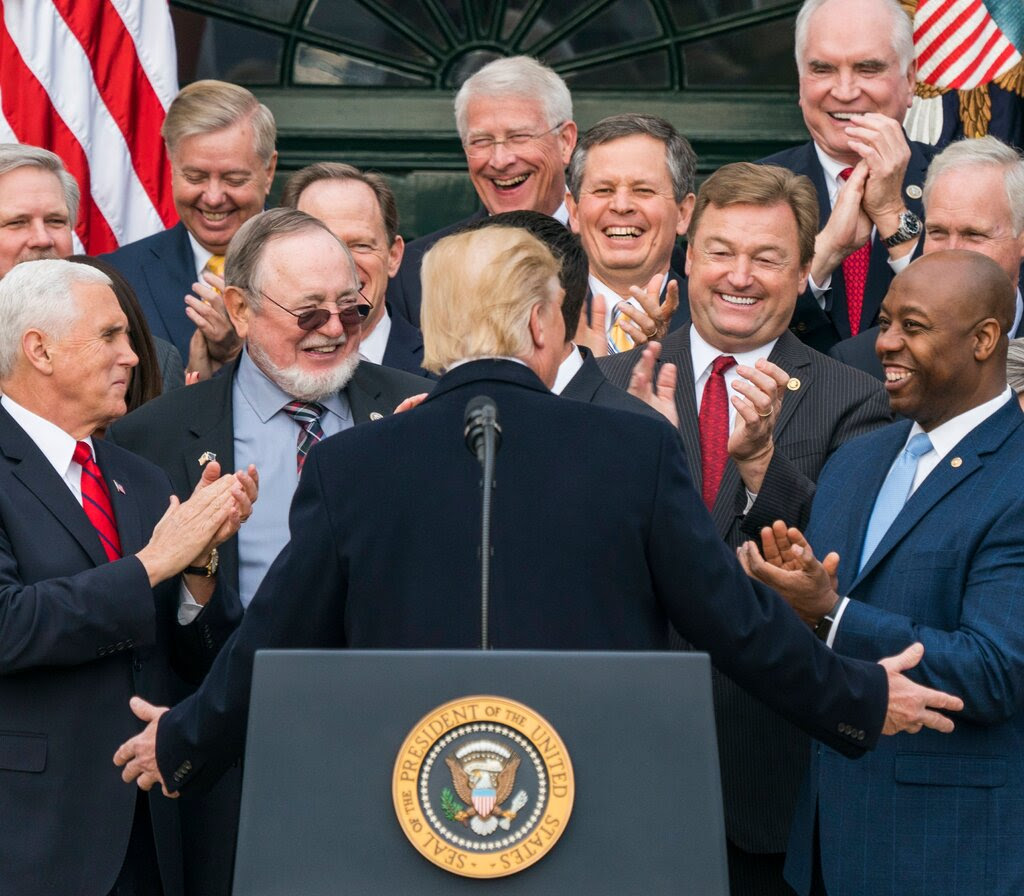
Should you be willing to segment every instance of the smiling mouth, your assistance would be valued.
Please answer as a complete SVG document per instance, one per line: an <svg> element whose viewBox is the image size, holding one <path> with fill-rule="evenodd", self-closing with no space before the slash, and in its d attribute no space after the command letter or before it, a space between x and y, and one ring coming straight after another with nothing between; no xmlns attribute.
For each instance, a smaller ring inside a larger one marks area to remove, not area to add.
<svg viewBox="0 0 1024 896"><path fill-rule="evenodd" d="M224 221L231 213L231 211L215 212L197 208L196 209L205 220L212 223L218 223Z"/></svg>
<svg viewBox="0 0 1024 896"><path fill-rule="evenodd" d="M853 116L858 115L867 114L860 112L830 112L829 115L832 119L844 122L852 120Z"/></svg>
<svg viewBox="0 0 1024 896"><path fill-rule="evenodd" d="M525 182L530 177L529 173L507 178L492 178L492 182L499 190L511 190Z"/></svg>
<svg viewBox="0 0 1024 896"><path fill-rule="evenodd" d="M613 239L628 239L630 240L639 238L644 233L641 229L635 226L613 226L602 229L602 233L607 237Z"/></svg>
<svg viewBox="0 0 1024 896"><path fill-rule="evenodd" d="M754 305L758 300L754 297L733 295L729 294L719 293L719 297L726 303L734 306L747 307Z"/></svg>
<svg viewBox="0 0 1024 896"><path fill-rule="evenodd" d="M903 368L885 367L884 371L886 384L898 384L906 381L913 376L913 372Z"/></svg>

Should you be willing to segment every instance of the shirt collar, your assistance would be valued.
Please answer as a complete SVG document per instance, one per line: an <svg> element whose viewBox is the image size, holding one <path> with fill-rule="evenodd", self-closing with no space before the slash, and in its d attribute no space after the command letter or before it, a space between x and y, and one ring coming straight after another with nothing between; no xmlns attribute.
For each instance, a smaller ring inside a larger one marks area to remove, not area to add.
<svg viewBox="0 0 1024 896"><path fill-rule="evenodd" d="M571 342L571 349L569 353L559 366L554 384L551 391L559 396L568 384L583 366L584 360L577 346Z"/></svg>
<svg viewBox="0 0 1024 896"><path fill-rule="evenodd" d="M969 433L1005 405L1008 400L1017 400L1008 385L1005 390L996 397L965 412L949 420L927 433L932 445L940 461L948 453ZM915 435L925 431L915 420L908 435L907 442Z"/></svg>
<svg viewBox="0 0 1024 896"><path fill-rule="evenodd" d="M252 360L246 348L242 353L236 375L235 383L241 395L264 424L287 404L295 399L269 378ZM348 419L350 412L345 401L336 392L319 400L320 404L333 414L344 420Z"/></svg>
<svg viewBox="0 0 1024 896"><path fill-rule="evenodd" d="M777 338L746 352L725 352L711 345L699 334L696 327L691 324L690 329L690 343L694 377L695 383L710 368L716 358L722 355L729 355L735 359L737 366L741 365L752 367L758 359L769 357L775 346Z"/></svg>
<svg viewBox="0 0 1024 896"><path fill-rule="evenodd" d="M847 168L851 166L836 160L829 156L815 143L814 148L824 173L827 190L829 195L831 204L834 204L835 198L839 189L839 174Z"/></svg>
<svg viewBox="0 0 1024 896"><path fill-rule="evenodd" d="M387 307L383 313L374 328L369 335L363 334L360 341L359 350L360 357L367 361L380 365L382 364L391 328L391 323Z"/></svg>
<svg viewBox="0 0 1024 896"><path fill-rule="evenodd" d="M207 264L214 254L202 246L188 230L187 233L193 256L197 281L200 277Z"/></svg>

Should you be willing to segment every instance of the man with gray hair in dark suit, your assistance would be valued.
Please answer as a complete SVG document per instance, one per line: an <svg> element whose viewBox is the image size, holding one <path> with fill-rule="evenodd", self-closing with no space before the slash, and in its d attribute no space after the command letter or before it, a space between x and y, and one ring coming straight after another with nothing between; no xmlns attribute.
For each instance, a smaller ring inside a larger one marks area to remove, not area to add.
<svg viewBox="0 0 1024 896"><path fill-rule="evenodd" d="M739 163L722 167L705 181L698 193L689 225L687 263L690 324L671 331L660 346L660 358L677 369L674 391L650 388L657 348L637 349L598 360L608 379L621 386L646 386L647 397L679 426L691 472L722 540L735 548L778 518L807 520L818 474L831 453L848 439L888 422L891 413L881 384L806 347L787 328L798 296L806 286L818 225L818 201L810 179L779 167ZM716 671L714 689L722 772L732 893L787 893L782 870L789 823L809 753L805 736Z"/></svg>

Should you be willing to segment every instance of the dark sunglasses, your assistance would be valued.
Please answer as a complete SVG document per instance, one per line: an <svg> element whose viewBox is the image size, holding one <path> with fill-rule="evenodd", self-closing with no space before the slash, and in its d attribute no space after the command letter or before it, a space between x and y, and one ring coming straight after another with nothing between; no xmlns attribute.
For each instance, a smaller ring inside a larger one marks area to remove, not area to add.
<svg viewBox="0 0 1024 896"><path fill-rule="evenodd" d="M362 319L366 318L373 307L372 303L359 291L361 302L333 311L320 307L300 312L293 311L273 299L260 289L260 294L273 304L295 317L298 327L305 331L315 331L326 325L332 316L337 314L343 326L349 328L359 325Z"/></svg>

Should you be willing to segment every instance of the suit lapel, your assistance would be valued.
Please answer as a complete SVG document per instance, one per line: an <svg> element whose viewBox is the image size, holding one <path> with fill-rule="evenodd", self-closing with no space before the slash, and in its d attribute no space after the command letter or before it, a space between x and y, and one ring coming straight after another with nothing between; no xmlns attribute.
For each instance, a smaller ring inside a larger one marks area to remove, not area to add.
<svg viewBox="0 0 1024 896"><path fill-rule="evenodd" d="M858 575L856 584L873 570L913 529L918 523L935 505L983 466L985 456L997 450L1014 429L1023 422L1015 400L1011 399L1005 406L965 436L924 480L900 512ZM871 508L881 485L881 480L871 493ZM882 480L895 456L895 450L882 475ZM867 519L862 530L866 531ZM900 441L897 450L903 445Z"/></svg>
<svg viewBox="0 0 1024 896"><path fill-rule="evenodd" d="M345 388L353 418L353 423L358 424L389 415L393 412L394 408L385 407L382 403L383 388L380 383L367 375L367 366L365 362L361 362Z"/></svg>
<svg viewBox="0 0 1024 896"><path fill-rule="evenodd" d="M94 440L97 462L100 467L110 495L122 551L122 556L133 554L143 547L145 543L137 495L130 480L119 469L115 459L111 457L112 452L102 440Z"/></svg>
<svg viewBox="0 0 1024 896"><path fill-rule="evenodd" d="M697 492L701 494L702 482L702 475L699 428L698 423L698 406L696 400L692 357L690 346L689 327L682 327L669 335L664 341L660 363L674 363L677 369L677 383L675 393L676 410L679 420L679 427L692 479Z"/></svg>
<svg viewBox="0 0 1024 896"><path fill-rule="evenodd" d="M43 509L74 538L95 565L100 565L108 561L95 529L67 485L24 431L4 409L0 408L0 450L12 464L12 473L39 501Z"/></svg>

